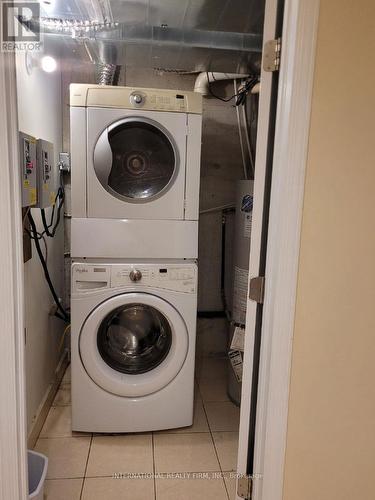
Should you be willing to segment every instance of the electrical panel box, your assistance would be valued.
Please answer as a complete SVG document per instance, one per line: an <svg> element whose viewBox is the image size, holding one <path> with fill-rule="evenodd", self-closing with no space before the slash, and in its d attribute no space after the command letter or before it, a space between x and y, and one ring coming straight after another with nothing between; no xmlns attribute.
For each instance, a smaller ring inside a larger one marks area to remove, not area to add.
<svg viewBox="0 0 375 500"><path fill-rule="evenodd" d="M21 166L21 171L22 207L36 206L37 198L37 189L36 144L36 139L29 135L19 131L20 162Z"/></svg>
<svg viewBox="0 0 375 500"><path fill-rule="evenodd" d="M37 151L37 201L36 206L40 208L46 208L54 204L57 191L57 179L58 177L56 171L58 166L55 166L54 153L54 147L52 143L42 139L38 139L36 151Z"/></svg>

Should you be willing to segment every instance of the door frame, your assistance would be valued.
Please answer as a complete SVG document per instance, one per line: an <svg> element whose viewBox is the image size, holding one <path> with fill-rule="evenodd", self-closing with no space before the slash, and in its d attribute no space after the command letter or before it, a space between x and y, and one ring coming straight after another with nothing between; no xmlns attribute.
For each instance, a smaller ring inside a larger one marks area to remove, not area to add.
<svg viewBox="0 0 375 500"><path fill-rule="evenodd" d="M262 341L260 351L254 454L253 500L282 500L287 432L290 374L291 367L300 241L309 135L317 33L320 0L285 0L283 23L281 61L278 86L278 94L267 244L265 288L262 322ZM243 389L241 415L238 458L238 473L246 474L245 452L248 448L249 434L249 412L251 392L251 376L253 356L253 336L255 321L248 321L250 316L255 313L256 304L248 299L248 310L245 349ZM253 224L254 231L261 222L263 210L263 195L257 206L256 193L257 178L255 178ZM266 6L270 10L269 18L274 17L276 0L268 0ZM255 254L260 247L260 231L256 231L255 247ZM249 279L256 276L251 273L255 268L250 255ZM260 137L261 146L264 155L265 145ZM264 188L264 181L259 180L259 187ZM266 162L263 155L259 162ZM267 19L266 24L276 19ZM267 86L271 83L266 76Z"/></svg>
<svg viewBox="0 0 375 500"><path fill-rule="evenodd" d="M7 479L1 482L0 497L15 500L23 500L28 497L26 412L24 338L24 299L22 227L20 181L18 149L18 121L15 64L14 53L0 52L0 104L3 111L0 118L0 149L3 153L2 160L0 191L0 226L2 230L2 236L0 240L1 255L0 264L0 296L2 316L2 344L0 368L0 398L1 402L0 419L0 477Z"/></svg>
<svg viewBox="0 0 375 500"><path fill-rule="evenodd" d="M261 473L263 480L254 482L254 500L282 500L288 408L289 386L301 225L313 79L319 6L319 0L285 0L283 42L276 127L275 148L278 154L274 156L268 240L267 269L263 318L257 417L258 424L255 446L255 470ZM14 166L18 164L17 111L14 56L0 52L0 100L8 111L0 118L0 150L9 152L3 159L0 205L0 220L4 235L0 242L2 258L0 263L4 278L0 290L2 306L4 331L11 333L5 338L0 366L0 393L3 401L1 417L1 456L6 453L6 460L0 459L0 476L8 479L2 482L2 495L6 498L23 500L27 499L26 412L24 352L24 331L22 251L22 229L20 213L19 172Z"/></svg>

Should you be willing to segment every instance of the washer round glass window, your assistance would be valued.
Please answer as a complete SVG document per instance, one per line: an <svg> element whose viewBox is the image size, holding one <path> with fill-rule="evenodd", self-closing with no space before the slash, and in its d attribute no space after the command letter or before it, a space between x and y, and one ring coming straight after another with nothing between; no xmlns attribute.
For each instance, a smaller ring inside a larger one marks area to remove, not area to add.
<svg viewBox="0 0 375 500"><path fill-rule="evenodd" d="M130 374L141 374L152 370L162 363L170 350L172 342L172 331L168 320L160 311L149 305L133 303L116 308L104 318L98 330L97 339L97 344L99 352L104 361L113 369L120 372Z"/></svg>
<svg viewBox="0 0 375 500"><path fill-rule="evenodd" d="M111 126L105 133L111 150L112 163L105 179L99 174L98 177L106 189L119 197L132 201L144 202L161 195L163 191L167 189L176 173L177 163L177 154L168 133L148 120L130 118ZM94 164L95 170L100 170L102 165L95 165L95 155ZM95 147L100 147L100 140Z"/></svg>

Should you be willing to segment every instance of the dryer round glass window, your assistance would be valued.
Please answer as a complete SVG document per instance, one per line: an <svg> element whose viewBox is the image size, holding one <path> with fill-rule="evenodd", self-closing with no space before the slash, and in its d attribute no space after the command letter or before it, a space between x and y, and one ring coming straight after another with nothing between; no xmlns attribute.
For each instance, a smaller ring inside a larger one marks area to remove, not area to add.
<svg viewBox="0 0 375 500"><path fill-rule="evenodd" d="M169 188L175 176L178 165L177 151L168 132L152 120L136 118L128 118L112 125L102 133L96 144L94 152L94 168L97 176L103 187L109 192L118 198L133 202L147 202L160 196Z"/></svg>
<svg viewBox="0 0 375 500"><path fill-rule="evenodd" d="M98 350L104 361L114 370L128 374L141 374L155 369L166 357L171 348L172 340L172 333L170 325L165 316L155 308L145 304L132 303L117 308L108 314L103 320L98 330L97 339Z"/></svg>

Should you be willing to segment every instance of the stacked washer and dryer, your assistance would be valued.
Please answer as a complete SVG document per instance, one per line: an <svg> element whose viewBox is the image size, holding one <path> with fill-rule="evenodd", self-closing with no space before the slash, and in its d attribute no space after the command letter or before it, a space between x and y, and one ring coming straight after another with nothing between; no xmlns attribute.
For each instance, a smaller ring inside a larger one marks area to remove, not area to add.
<svg viewBox="0 0 375 500"><path fill-rule="evenodd" d="M193 92L72 84L70 90L72 186L71 254L72 258L71 330L72 352L72 426L75 431L98 432L137 432L190 426L193 419L195 338L196 332L198 232L200 163L202 107L201 95Z"/></svg>

